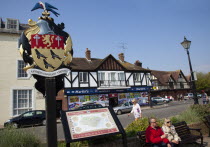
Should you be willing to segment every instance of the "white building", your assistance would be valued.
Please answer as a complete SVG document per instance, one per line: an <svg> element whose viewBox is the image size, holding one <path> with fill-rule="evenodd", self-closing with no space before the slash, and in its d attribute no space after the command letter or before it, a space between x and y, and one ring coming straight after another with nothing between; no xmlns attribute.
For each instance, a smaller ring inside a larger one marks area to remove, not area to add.
<svg viewBox="0 0 210 147"><path fill-rule="evenodd" d="M33 78L29 79L25 71L22 69L25 65L19 52L18 47L18 39L21 33L28 25L22 24L16 19L11 19L7 18L4 22L0 17L0 48L1 52L0 57L0 100L0 125L3 125L4 121L12 117L20 114L26 111L36 109L45 109L45 101L41 94L36 91L34 87L35 80Z"/></svg>

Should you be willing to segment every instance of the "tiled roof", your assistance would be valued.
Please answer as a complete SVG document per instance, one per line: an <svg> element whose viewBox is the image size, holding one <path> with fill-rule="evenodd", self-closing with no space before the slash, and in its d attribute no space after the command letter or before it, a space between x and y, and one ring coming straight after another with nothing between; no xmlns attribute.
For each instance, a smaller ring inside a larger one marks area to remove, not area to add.
<svg viewBox="0 0 210 147"><path fill-rule="evenodd" d="M112 55L108 55L106 58L102 59L95 58L91 58L91 61L89 61L85 58L82 58L74 57L71 63L70 64L71 69L77 71L75 70L82 71L93 71L97 69L101 64L111 56L114 58ZM125 61L126 62L121 62L120 60L116 60L116 62L120 63L126 70L131 71L145 71L150 72L151 70L140 67Z"/></svg>
<svg viewBox="0 0 210 147"><path fill-rule="evenodd" d="M160 71L152 70L152 72L151 72L158 80L162 85L167 85L168 82L170 77L174 80L175 80L175 82L178 80L180 72L181 72L181 70L171 71Z"/></svg>
<svg viewBox="0 0 210 147"><path fill-rule="evenodd" d="M127 70L132 71L151 71L151 70L143 68L139 66L134 65L136 64L131 64L131 63L124 61L126 62L121 62L119 59L118 62L124 66Z"/></svg>
<svg viewBox="0 0 210 147"><path fill-rule="evenodd" d="M170 72L175 81L177 81L179 77L179 75L181 71L182 70L178 70L174 71L169 71L169 74Z"/></svg>
<svg viewBox="0 0 210 147"><path fill-rule="evenodd" d="M154 75L162 85L167 85L167 83L171 75L171 74L165 71L159 71L153 70L151 71L152 75Z"/></svg>
<svg viewBox="0 0 210 147"><path fill-rule="evenodd" d="M89 61L85 58L73 58L71 64L70 62L70 66L72 70L85 71L91 71L95 70L95 68L99 66L102 60L103 59L91 58L91 61Z"/></svg>

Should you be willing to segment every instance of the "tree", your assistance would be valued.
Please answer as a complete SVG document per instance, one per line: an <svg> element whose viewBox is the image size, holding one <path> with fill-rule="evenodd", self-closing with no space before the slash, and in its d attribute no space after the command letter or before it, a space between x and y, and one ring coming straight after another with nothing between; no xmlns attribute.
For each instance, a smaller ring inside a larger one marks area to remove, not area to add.
<svg viewBox="0 0 210 147"><path fill-rule="evenodd" d="M202 90L205 90L209 95L210 93L210 72L208 73L206 73L198 72L197 75L196 88L198 92Z"/></svg>

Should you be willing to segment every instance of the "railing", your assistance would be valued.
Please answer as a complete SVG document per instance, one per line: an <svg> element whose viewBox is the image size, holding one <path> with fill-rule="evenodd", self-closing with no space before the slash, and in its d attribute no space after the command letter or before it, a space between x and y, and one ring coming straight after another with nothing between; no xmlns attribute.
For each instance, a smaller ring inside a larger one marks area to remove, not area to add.
<svg viewBox="0 0 210 147"><path fill-rule="evenodd" d="M100 80L99 83L99 87L115 87L122 86L122 87L126 86L125 81L123 80Z"/></svg>

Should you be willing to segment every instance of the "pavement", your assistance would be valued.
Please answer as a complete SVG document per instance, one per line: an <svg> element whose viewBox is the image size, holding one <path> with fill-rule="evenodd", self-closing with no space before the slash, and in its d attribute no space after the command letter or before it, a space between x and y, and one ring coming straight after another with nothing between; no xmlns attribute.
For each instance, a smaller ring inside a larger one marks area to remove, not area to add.
<svg viewBox="0 0 210 147"><path fill-rule="evenodd" d="M204 136L204 146L206 147L210 147L210 137L206 136Z"/></svg>

